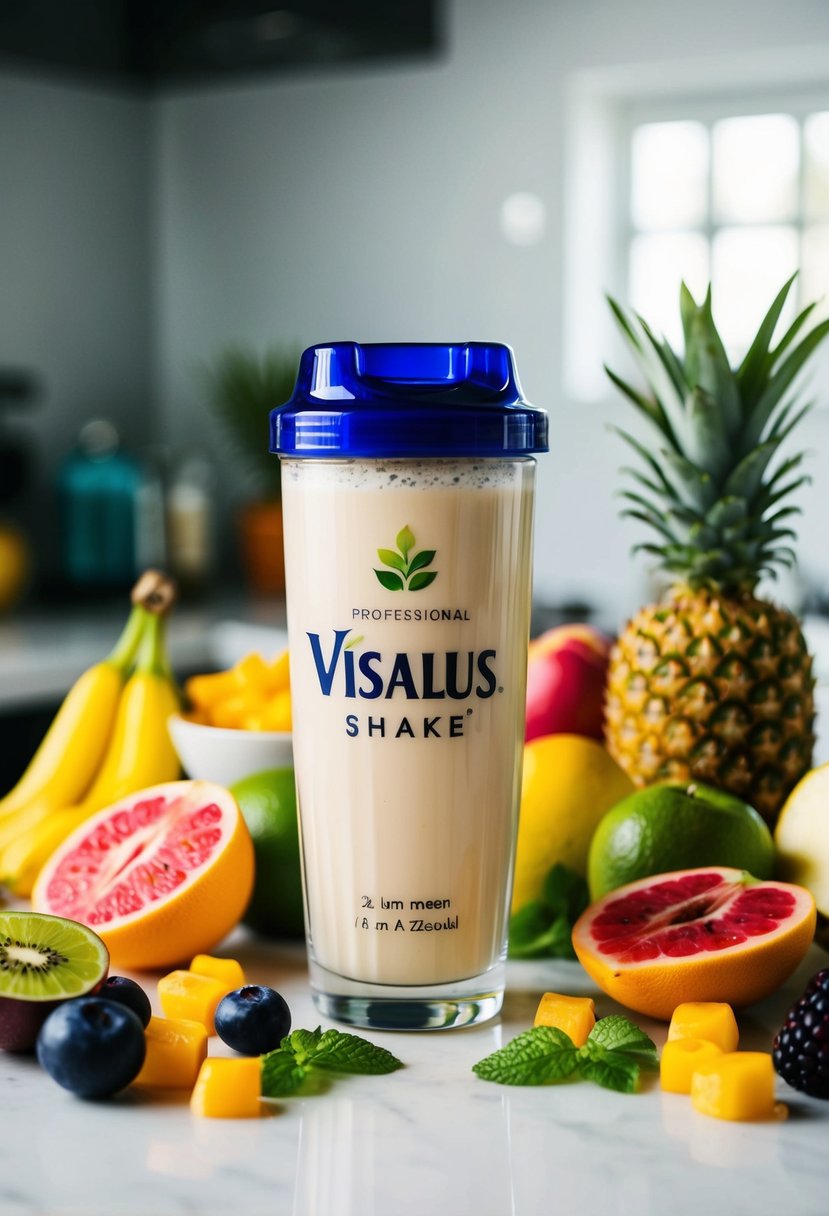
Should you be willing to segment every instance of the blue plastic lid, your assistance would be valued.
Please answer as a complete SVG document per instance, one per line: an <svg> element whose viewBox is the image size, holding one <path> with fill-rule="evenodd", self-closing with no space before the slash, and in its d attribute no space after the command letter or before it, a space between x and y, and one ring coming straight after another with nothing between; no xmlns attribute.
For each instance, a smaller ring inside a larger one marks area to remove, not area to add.
<svg viewBox="0 0 829 1216"><path fill-rule="evenodd" d="M488 457L521 456L548 450L547 413L523 400L510 347L497 343L419 343L365 344L342 342L310 347L303 353L292 398L270 414L270 451L282 456L391 458Z"/></svg>

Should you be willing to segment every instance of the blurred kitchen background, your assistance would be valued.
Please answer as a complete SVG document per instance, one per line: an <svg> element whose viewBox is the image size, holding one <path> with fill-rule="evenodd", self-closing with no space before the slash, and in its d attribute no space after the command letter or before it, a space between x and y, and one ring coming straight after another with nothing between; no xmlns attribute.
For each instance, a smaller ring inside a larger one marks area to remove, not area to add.
<svg viewBox="0 0 829 1216"><path fill-rule="evenodd" d="M527 398L550 411L552 451L540 461L534 565L538 624L573 615L613 628L649 594L647 562L629 558L635 529L618 518L618 468L627 458L609 423L635 428L632 411L608 389L602 362L630 370L608 324L605 290L632 303L675 337L681 276L697 292L713 276L716 316L735 359L779 284L798 266L800 302L829 294L829 4L824 0L627 0L60 0L0 1L0 596L10 603L0 623L0 708L44 701L80 669L84 639L100 641L102 615L143 563L160 562L177 569L193 608L179 615L173 653L181 667L205 665L205 637L224 639L220 662L242 644L230 623L265 629L281 623L278 593L244 550L252 528L273 549L269 519L248 520L247 541L236 531L240 511L274 493L261 460L244 452L247 435L228 427L227 409L258 410L258 396L289 385L297 351L314 340L497 339L513 345ZM829 488L829 360L823 359L808 390L820 401L801 430L814 484L802 493L798 575L780 586L781 599L817 614L829 603L825 510ZM28 563L27 583L13 606L16 572Z"/></svg>

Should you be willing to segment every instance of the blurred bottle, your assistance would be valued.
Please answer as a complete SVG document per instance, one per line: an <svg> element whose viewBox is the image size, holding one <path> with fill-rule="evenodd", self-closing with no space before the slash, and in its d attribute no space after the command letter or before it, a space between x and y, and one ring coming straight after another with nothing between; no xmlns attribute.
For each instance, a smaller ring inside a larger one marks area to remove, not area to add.
<svg viewBox="0 0 829 1216"><path fill-rule="evenodd" d="M166 507L169 566L183 594L196 596L205 590L212 572L213 556L213 525L210 494L213 480L212 467L207 457L195 451L182 457L174 467L169 480Z"/></svg>
<svg viewBox="0 0 829 1216"><path fill-rule="evenodd" d="M66 582L74 588L86 590L115 590L131 585L142 567L163 562L163 504L160 478L144 469L135 458L121 450L117 428L107 420L95 420L86 424L79 433L76 448L62 464L58 481L63 571Z"/></svg>

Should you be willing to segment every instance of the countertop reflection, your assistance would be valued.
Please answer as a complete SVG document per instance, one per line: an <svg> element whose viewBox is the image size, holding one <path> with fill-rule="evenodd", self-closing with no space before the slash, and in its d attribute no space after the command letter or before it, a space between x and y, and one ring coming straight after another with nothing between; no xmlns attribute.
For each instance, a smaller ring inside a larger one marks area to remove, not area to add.
<svg viewBox="0 0 829 1216"><path fill-rule="evenodd" d="M785 1210L788 1216L822 1216L826 1209L829 1168L825 1151L829 1104L806 1098L778 1083L778 1098L790 1108L788 1120L758 1124L728 1124L697 1115L686 1098L662 1094L652 1077L639 1094L626 1097L581 1081L541 1088L506 1088L480 1081L471 1073L471 1065L530 1024L541 991L593 992L590 982L576 963L511 963L503 1018L482 1027L422 1034L368 1033L404 1060L406 1068L390 1076L333 1078L316 1094L268 1104L259 1120L213 1121L191 1117L185 1096L155 1097L130 1090L110 1103L81 1103L54 1085L29 1057L0 1056L4 1132L0 1149L0 1210L4 1215L163 1216L241 1212L248 1216L422 1216L426 1213L516 1216L578 1211L583 1216L660 1213L752 1213ZM265 945L239 932L221 951L241 958L250 979L279 987L291 1005L295 1026L316 1027L302 947ZM826 957L815 948L784 990L741 1016L742 1047L767 1050L784 1011ZM665 1027L639 1019L661 1047ZM598 998L599 1014L619 1011L610 1000ZM211 1039L211 1054L230 1054L217 1039ZM153 997L156 976L142 978Z"/></svg>

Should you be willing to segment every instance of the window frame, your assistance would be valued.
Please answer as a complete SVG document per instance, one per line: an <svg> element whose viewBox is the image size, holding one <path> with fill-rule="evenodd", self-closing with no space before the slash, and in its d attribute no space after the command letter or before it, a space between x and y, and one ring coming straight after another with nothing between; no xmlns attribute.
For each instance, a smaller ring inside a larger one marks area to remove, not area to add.
<svg viewBox="0 0 829 1216"><path fill-rule="evenodd" d="M629 283L630 239L639 231L633 226L630 204L630 151L633 128L645 122L696 120L710 128L716 120L759 114L783 113L793 115L799 124L801 150L797 216L786 223L796 228L799 241L807 224L803 205L803 135L805 118L812 113L829 111L829 66L822 48L806 47L701 60L686 60L587 70L571 74L566 85L562 248L563 330L562 389L566 398L581 404L607 405L613 397L602 368L602 356L611 361L621 353L621 342L611 323L604 298L607 293L625 302ZM706 225L704 234L709 243L715 230L710 197Z"/></svg>

